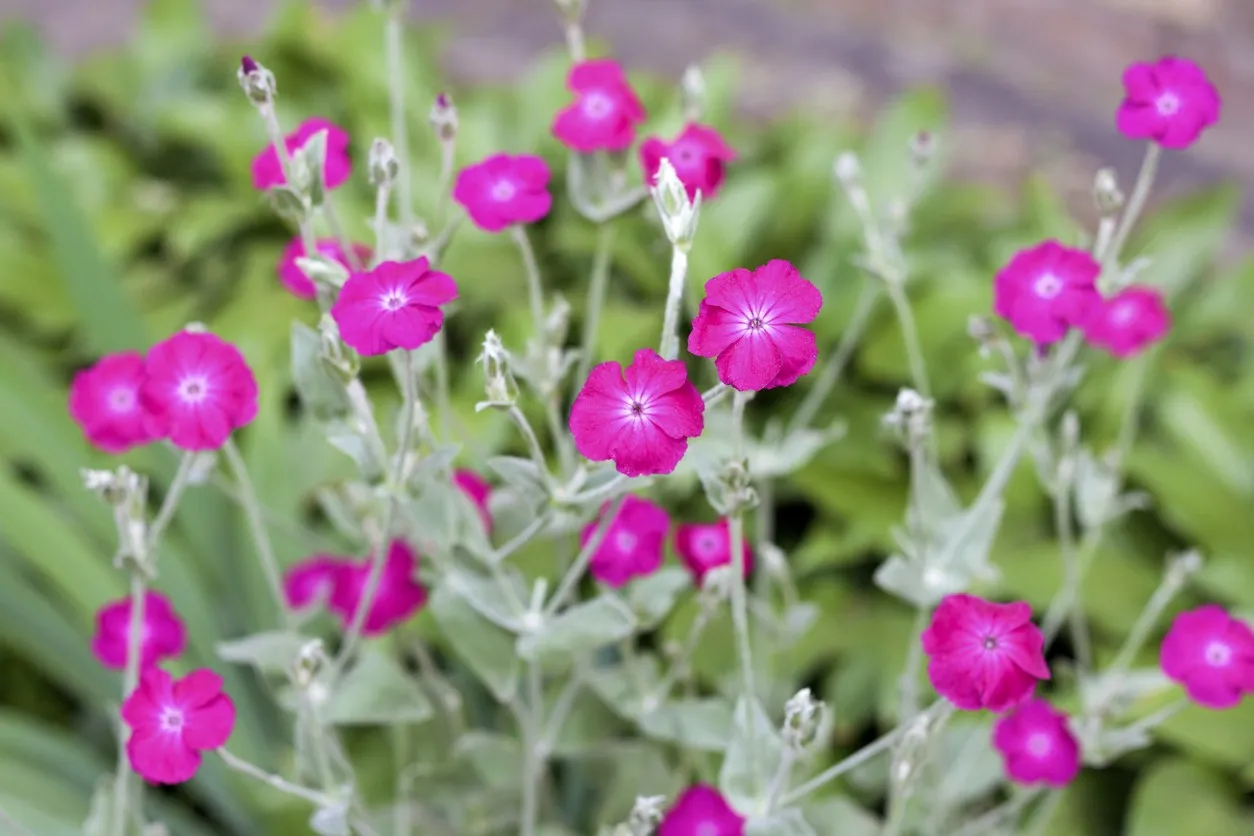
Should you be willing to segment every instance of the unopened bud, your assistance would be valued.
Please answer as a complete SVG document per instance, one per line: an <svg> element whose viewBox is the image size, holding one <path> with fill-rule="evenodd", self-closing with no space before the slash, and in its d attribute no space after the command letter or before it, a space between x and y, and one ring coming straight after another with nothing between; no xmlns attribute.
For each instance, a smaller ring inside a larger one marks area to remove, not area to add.
<svg viewBox="0 0 1254 836"><path fill-rule="evenodd" d="M100 470L84 469L80 471L85 487L110 505L122 506L127 504L143 490L143 478L123 465L116 470Z"/></svg>
<svg viewBox="0 0 1254 836"><path fill-rule="evenodd" d="M368 166L369 182L375 186L389 185L395 181L399 171L399 163L393 147L389 141L383 138L376 138L371 145L368 156Z"/></svg>
<svg viewBox="0 0 1254 836"><path fill-rule="evenodd" d="M305 644L301 649L293 667L293 679L300 688L308 688L325 665L327 658L322 640L314 639Z"/></svg>
<svg viewBox="0 0 1254 836"><path fill-rule="evenodd" d="M1166 582L1177 589L1181 588L1195 575L1203 569L1204 559L1199 551L1191 549L1170 557L1168 564Z"/></svg>
<svg viewBox="0 0 1254 836"><path fill-rule="evenodd" d="M833 168L834 177L846 190L860 187L862 173L859 160L855 152L847 151L841 153L835 161Z"/></svg>
<svg viewBox="0 0 1254 836"><path fill-rule="evenodd" d="M701 582L700 604L704 607L713 608L728 597L734 580L734 568L729 564L722 564L707 571Z"/></svg>
<svg viewBox="0 0 1254 836"><path fill-rule="evenodd" d="M632 836L651 836L664 814L665 796L637 796L627 822L627 832Z"/></svg>
<svg viewBox="0 0 1254 836"><path fill-rule="evenodd" d="M707 91L704 76L698 65L692 64L687 67L682 77L681 84L681 93L684 116L688 122L698 122L704 115L707 97Z"/></svg>
<svg viewBox="0 0 1254 836"><path fill-rule="evenodd" d="M475 405L476 412L489 408L508 408L515 403L517 396L517 386L513 379L510 357L495 330L489 330L485 336L482 346L482 351L476 361L484 367L486 400Z"/></svg>
<svg viewBox="0 0 1254 836"><path fill-rule="evenodd" d="M797 749L801 749L813 742L819 727L824 707L823 703L814 699L808 687L798 692L786 702L784 723L782 729L782 737L787 744Z"/></svg>
<svg viewBox="0 0 1254 836"><path fill-rule="evenodd" d="M675 247L686 252L691 247L696 231L700 214L701 194L697 193L695 202L690 199L686 188L668 158L662 158L651 192L667 237Z"/></svg>
<svg viewBox="0 0 1254 836"><path fill-rule="evenodd" d="M252 103L260 105L271 103L276 95L276 82L273 74L249 56L245 55L241 59L240 66L237 72L237 78L241 87Z"/></svg>
<svg viewBox="0 0 1254 836"><path fill-rule="evenodd" d="M429 112L429 121L433 130L441 142L448 143L453 141L456 137L458 125L458 116L456 107L451 97L446 93L438 93Z"/></svg>
<svg viewBox="0 0 1254 836"><path fill-rule="evenodd" d="M554 299L544 325L544 334L547 344L553 346L562 346L565 342L568 333L571 314L571 307L568 301L562 296L558 295Z"/></svg>
<svg viewBox="0 0 1254 836"><path fill-rule="evenodd" d="M1098 171L1095 177L1093 189L1093 195L1095 204L1100 214L1108 216L1117 213L1124 205L1125 197L1118 185L1116 173L1110 168L1103 168Z"/></svg>

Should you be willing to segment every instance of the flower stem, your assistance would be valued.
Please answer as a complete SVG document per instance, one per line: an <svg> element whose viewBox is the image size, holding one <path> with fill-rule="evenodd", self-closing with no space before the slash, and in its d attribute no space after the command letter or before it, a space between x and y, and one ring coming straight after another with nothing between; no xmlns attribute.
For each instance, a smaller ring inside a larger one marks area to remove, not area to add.
<svg viewBox="0 0 1254 836"><path fill-rule="evenodd" d="M800 429L809 427L840 380L856 348L860 341L880 298L880 285L877 281L864 283L851 318L835 350L790 421L788 435Z"/></svg>
<svg viewBox="0 0 1254 836"><path fill-rule="evenodd" d="M1139 616L1127 638L1108 668L1108 675L1116 677L1126 672L1130 667L1136 655L1143 646L1155 624L1180 589L1180 584L1173 576L1172 572L1168 570Z"/></svg>
<svg viewBox="0 0 1254 836"><path fill-rule="evenodd" d="M146 586L146 580L142 568L136 567L132 572L130 583L130 618L128 629L127 651L122 690L123 703L132 694L138 685L142 648ZM110 832L113 836L126 836L126 820L129 809L129 792L132 771L129 765L126 744L126 727L124 721L119 728L119 741L113 789L113 802Z"/></svg>
<svg viewBox="0 0 1254 836"><path fill-rule="evenodd" d="M679 347L679 316L682 305L688 266L688 250L675 245L672 249L671 267L659 354L666 360L673 360L678 357Z"/></svg>
<svg viewBox="0 0 1254 836"><path fill-rule="evenodd" d="M905 725L899 725L898 727L863 747L805 783L785 794L780 801L780 806L785 807L795 804L811 793L841 776L857 768L878 755L889 750L905 732Z"/></svg>
<svg viewBox="0 0 1254 836"><path fill-rule="evenodd" d="M931 398L929 383L916 323L908 297L902 284L897 281L885 281L884 284L901 325L902 334L914 387L925 398Z"/></svg>
<svg viewBox="0 0 1254 836"><path fill-rule="evenodd" d="M575 381L577 386L586 379L592 364L595 353L600 320L606 300L614 235L614 227L609 223L603 223L598 226L598 233L585 314L581 355Z"/></svg>
<svg viewBox="0 0 1254 836"><path fill-rule="evenodd" d="M251 763L240 758L224 748L219 748L217 753L229 768L241 774L258 780L283 793L306 801L320 807L328 806L331 800L325 794L290 782L277 775L270 773Z"/></svg>
<svg viewBox="0 0 1254 836"><path fill-rule="evenodd" d="M392 142L398 165L397 176L399 209L401 224L408 233L414 222L414 207L412 189L412 178L405 106L405 71L403 59L403 23L401 17L403 4L393 4L393 9L388 12L384 32L388 79L389 105Z"/></svg>
<svg viewBox="0 0 1254 836"><path fill-rule="evenodd" d="M1076 547L1073 514L1073 492L1071 479L1061 480L1053 492L1054 519L1064 568L1064 582L1063 593L1068 602L1069 628L1075 651L1075 661L1082 674L1092 668L1092 654L1090 638L1084 618L1080 558Z"/></svg>
<svg viewBox="0 0 1254 836"><path fill-rule="evenodd" d="M259 560L276 605L286 626L290 626L292 614L288 609L282 587L281 574L263 518L255 487L247 471L246 464L233 438L228 438L223 450L237 482L241 502Z"/></svg>
<svg viewBox="0 0 1254 836"><path fill-rule="evenodd" d="M616 497L602 515L593 535L581 549L575 560L564 575L552 597L544 609L544 617L551 617L559 611L586 571L594 555L607 535L613 521L618 514L625 499L625 494Z"/></svg>
<svg viewBox="0 0 1254 836"><path fill-rule="evenodd" d="M534 250L525 227L521 225L511 226L511 236L518 247L523 260L525 271L527 276L529 299L537 340L543 341L545 334L545 327L542 285L540 273Z"/></svg>
<svg viewBox="0 0 1254 836"><path fill-rule="evenodd" d="M543 731L543 706L542 673L538 663L529 661L526 673L528 696L527 705L522 716L525 721L523 725L524 747L522 816L520 836L534 836L538 821L540 787L546 762L545 754L541 751Z"/></svg>
<svg viewBox="0 0 1254 836"><path fill-rule="evenodd" d="M1003 826L1011 820L1016 819L1022 811L1045 791L1038 789L1029 789L1017 793L1008 800L969 822L956 832L954 836L977 836ZM1054 796L1061 797L1061 792L1053 792Z"/></svg>
<svg viewBox="0 0 1254 836"><path fill-rule="evenodd" d="M768 786L766 797L766 809L768 814L774 811L777 806L777 801L781 793L787 785L797 758L797 753L792 746L787 746L781 755L778 767Z"/></svg>
<svg viewBox="0 0 1254 836"><path fill-rule="evenodd" d="M921 606L916 609L915 618L911 629L907 651L907 658L900 682L900 698L899 723L906 724L913 720L918 712L918 672L922 658L922 644L921 637L928 624L930 609Z"/></svg>
<svg viewBox="0 0 1254 836"><path fill-rule="evenodd" d="M336 238L349 264L351 271L361 271L364 266L335 209L332 198L329 194L324 197L322 209L332 236Z"/></svg>
<svg viewBox="0 0 1254 836"><path fill-rule="evenodd" d="M511 405L508 410L509 416L518 428L527 444L529 455L536 466L542 479L547 483L551 483L552 479L549 472L543 449L535 432L522 410L516 405Z"/></svg>
<svg viewBox="0 0 1254 836"><path fill-rule="evenodd" d="M188 486L192 468L195 462L196 454L186 451L180 458L178 467L156 516L147 531L147 558L156 554L156 547L172 519L184 492Z"/></svg>
<svg viewBox="0 0 1254 836"><path fill-rule="evenodd" d="M756 776L755 763L756 755L754 705L756 690L749 626L745 567L743 509L737 506L729 516L729 532L732 574L730 593L733 624L740 670L744 703L749 714L749 774ZM749 395L737 390L733 396L732 411L732 435L735 461L742 461L744 454L744 414Z"/></svg>
<svg viewBox="0 0 1254 836"><path fill-rule="evenodd" d="M1101 254L1102 273L1106 273L1117 261L1130 234L1145 206L1156 176L1162 149L1156 142L1147 142L1147 149L1131 195L1119 224L1105 252Z"/></svg>

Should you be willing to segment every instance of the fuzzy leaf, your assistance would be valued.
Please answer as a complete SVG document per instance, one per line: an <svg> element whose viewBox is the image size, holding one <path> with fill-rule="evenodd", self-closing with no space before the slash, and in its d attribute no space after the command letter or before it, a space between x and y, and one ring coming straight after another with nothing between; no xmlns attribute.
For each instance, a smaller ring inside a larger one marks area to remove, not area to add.
<svg viewBox="0 0 1254 836"><path fill-rule="evenodd" d="M547 660L572 659L629 636L633 633L637 626L637 621L631 610L617 597L603 595L590 601L572 607L546 624L538 632L521 635L517 644L518 655L527 660Z"/></svg>
<svg viewBox="0 0 1254 836"><path fill-rule="evenodd" d="M432 716L432 707L418 683L402 669L392 656L378 649L370 648L363 651L361 657L338 685L327 706L327 719L332 723L340 725L386 725L421 722Z"/></svg>

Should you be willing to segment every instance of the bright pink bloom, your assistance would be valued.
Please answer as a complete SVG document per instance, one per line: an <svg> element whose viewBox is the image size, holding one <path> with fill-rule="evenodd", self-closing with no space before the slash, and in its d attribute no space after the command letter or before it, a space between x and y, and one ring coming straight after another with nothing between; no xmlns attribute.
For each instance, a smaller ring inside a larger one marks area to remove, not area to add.
<svg viewBox="0 0 1254 836"><path fill-rule="evenodd" d="M368 636L381 634L410 617L425 605L428 593L415 577L418 566L417 557L406 543L400 540L393 540L389 548L378 587L363 627L363 635ZM347 564L340 568L330 603L330 609L339 616L346 627L350 625L357 610L361 605L372 562L368 559L360 563Z"/></svg>
<svg viewBox="0 0 1254 836"><path fill-rule="evenodd" d="M139 394L144 374L144 359L137 353L128 351L105 356L89 368L76 373L70 388L69 409L71 416L81 428L85 437L91 444L108 453L121 453L155 439L146 423Z"/></svg>
<svg viewBox="0 0 1254 836"><path fill-rule="evenodd" d="M296 296L306 299L316 299L317 287L313 280L304 273L297 264L297 259L307 256L302 237L297 236L284 249L278 267L278 276L283 285ZM316 241L317 253L351 270L350 259L336 238L328 238ZM361 244L352 244L353 253L361 263L368 264L371 256L371 249Z"/></svg>
<svg viewBox="0 0 1254 836"><path fill-rule="evenodd" d="M285 144L289 157L320 131L327 130L324 181L326 189L334 189L346 181L352 172L352 161L348 152L349 138L346 131L325 119L313 118L305 121L286 137ZM260 191L287 184L279 157L273 144L270 144L254 158L252 165L252 176L254 187Z"/></svg>
<svg viewBox="0 0 1254 836"><path fill-rule="evenodd" d="M493 527L493 521L488 506L488 502L492 489L491 484L473 470L459 469L453 473L453 483L459 488L473 501L481 516L486 531L490 533Z"/></svg>
<svg viewBox="0 0 1254 836"><path fill-rule="evenodd" d="M428 259L420 258L402 263L387 261L367 272L353 274L342 288L331 312L344 342L363 355L379 355L395 349L413 350L430 341L442 327L443 315L440 306L457 299L457 288L452 278L444 273L430 269Z"/></svg>
<svg viewBox="0 0 1254 836"><path fill-rule="evenodd" d="M144 668L179 655L185 647L186 637L184 625L167 598L158 592L149 591L145 594L142 618L140 665ZM132 612L131 599L128 597L106 604L96 614L96 630L91 642L92 652L105 668L120 670L125 669L129 645L130 623Z"/></svg>
<svg viewBox="0 0 1254 836"><path fill-rule="evenodd" d="M1191 700L1205 707L1220 709L1235 707L1245 694L1254 692L1254 633L1246 623L1232 617L1221 607L1211 604L1182 613L1176 617L1161 645L1160 660L1162 670L1169 678L1184 686Z"/></svg>
<svg viewBox="0 0 1254 836"><path fill-rule="evenodd" d="M659 825L657 836L742 836L746 820L738 814L713 786L699 784L687 788L676 800Z"/></svg>
<svg viewBox="0 0 1254 836"><path fill-rule="evenodd" d="M661 160L667 157L691 199L700 191L704 200L712 199L716 194L724 178L725 164L736 159L736 153L715 129L697 124L689 124L673 142L668 143L657 137L647 138L640 148L640 157L647 185L655 183Z"/></svg>
<svg viewBox="0 0 1254 836"><path fill-rule="evenodd" d="M634 577L649 575L658 570L663 563L665 543L670 524L667 512L653 501L628 494L615 518L609 523L607 531L590 562L590 572L595 579L614 588L621 587ZM599 519L588 524L581 534L581 546L586 546L602 525Z"/></svg>
<svg viewBox="0 0 1254 836"><path fill-rule="evenodd" d="M235 707L230 697L222 691L223 683L220 676L208 669L198 669L179 680L173 680L169 673L153 666L144 672L137 687L123 703L121 712L123 720L133 730L125 746L132 769L151 784L176 784L191 780L201 764L201 751L217 749L225 745L232 732L235 720Z"/></svg>
<svg viewBox="0 0 1254 836"><path fill-rule="evenodd" d="M1171 325L1171 316L1159 290L1147 287L1131 286L1094 307L1082 328L1088 341L1105 349L1116 358L1124 359L1135 355L1167 333Z"/></svg>
<svg viewBox="0 0 1254 836"><path fill-rule="evenodd" d="M732 564L732 550L729 519L723 518L717 522L708 524L698 523L679 524L676 529L675 548L680 558L700 584L708 572L717 567ZM744 576L748 577L754 566L754 554L746 539L743 543L743 562Z"/></svg>
<svg viewBox="0 0 1254 836"><path fill-rule="evenodd" d="M1181 149L1192 145L1204 130L1218 121L1221 108L1221 96L1199 65L1186 59L1168 56L1152 64L1140 62L1130 65L1123 74L1125 96L1117 112L1117 127L1127 138L1151 140L1166 148Z"/></svg>
<svg viewBox="0 0 1254 836"><path fill-rule="evenodd" d="M250 423L257 416L258 390L253 373L239 350L215 335L203 332L182 331L151 347L146 359L146 376L140 391L142 404L148 416L149 430L159 437L168 437L176 447L190 451L219 449L233 431Z"/></svg>
<svg viewBox="0 0 1254 836"><path fill-rule="evenodd" d="M664 475L673 471L687 450L687 439L699 436L704 426L704 400L689 379L682 360L666 361L650 349L639 349L625 371L618 362L605 362L594 367L572 405L569 426L580 454L594 461L613 460L619 473L627 476Z"/></svg>
<svg viewBox="0 0 1254 836"><path fill-rule="evenodd" d="M632 89L620 65L611 59L596 59L575 64L568 75L567 86L575 95L575 101L557 114L552 126L555 137L567 147L581 153L591 153L599 150L624 151L635 141L635 126L646 119L644 107Z"/></svg>
<svg viewBox="0 0 1254 836"><path fill-rule="evenodd" d="M813 368L817 358L817 346L814 332L796 326L811 322L818 315L823 303L822 293L787 261L773 260L753 271L742 268L718 275L705 283L706 296L701 303L688 340L688 350L697 356L714 358L720 381L740 391L753 391L790 385Z"/></svg>
<svg viewBox="0 0 1254 836"><path fill-rule="evenodd" d="M349 563L346 559L328 555L315 555L289 567L283 578L284 595L289 606L294 609L302 609L316 605L327 603L330 599L341 571Z"/></svg>
<svg viewBox="0 0 1254 836"><path fill-rule="evenodd" d="M1051 676L1043 655L1043 636L1031 620L1031 608L1027 603L996 604L965 593L946 596L933 613L931 623L921 636L923 650L929 656L928 676L938 693L962 710L988 709L995 712L1006 711L1031 697L1038 680L1047 680Z"/></svg>
<svg viewBox="0 0 1254 836"><path fill-rule="evenodd" d="M1066 247L1053 239L1017 253L996 275L994 286L994 307L996 314L1007 320L1019 334L1042 346L1061 340L1070 327L1082 325L1102 300L1095 286L1101 270L1099 263L1087 251Z"/></svg>
<svg viewBox="0 0 1254 836"><path fill-rule="evenodd" d="M1007 774L1015 782L1026 785L1044 783L1054 788L1063 788L1076 777L1080 768L1080 753L1079 744L1068 728L1066 715L1054 709L1045 700L1031 699L996 721L993 732L993 746L1001 753Z"/></svg>
<svg viewBox="0 0 1254 836"><path fill-rule="evenodd" d="M462 170L458 175L453 191L453 199L464 207L475 225L487 232L499 232L510 226L537 222L548 214L552 205L552 197L548 190L550 171L543 158L531 155L512 156L497 154Z"/></svg>

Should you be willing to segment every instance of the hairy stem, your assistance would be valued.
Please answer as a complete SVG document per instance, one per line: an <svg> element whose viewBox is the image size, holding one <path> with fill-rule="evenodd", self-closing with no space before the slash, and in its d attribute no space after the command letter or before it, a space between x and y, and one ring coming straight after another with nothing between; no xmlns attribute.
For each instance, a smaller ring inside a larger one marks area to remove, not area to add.
<svg viewBox="0 0 1254 836"><path fill-rule="evenodd" d="M412 190L412 173L405 104L405 72L403 56L403 37L402 4L395 4L395 8L388 13L384 31L388 79L389 105L392 142L398 165L397 178L400 221L406 232L413 228L414 220L414 206Z"/></svg>
<svg viewBox="0 0 1254 836"><path fill-rule="evenodd" d="M241 502L259 561L278 610L285 625L291 626L292 613L287 607L282 585L281 574L269 535L265 525L255 487L248 473L246 463L233 438L229 438L222 448L234 475L239 491Z"/></svg>
<svg viewBox="0 0 1254 836"><path fill-rule="evenodd" d="M511 228L510 234L521 253L527 278L529 300L537 340L543 341L545 334L545 319L541 276L535 253L525 227L521 225L516 225Z"/></svg>
<svg viewBox="0 0 1254 836"><path fill-rule="evenodd" d="M931 398L930 386L916 323L910 302L904 288L900 282L892 281L885 281L885 286L901 326L902 334L914 387L923 398Z"/></svg>
<svg viewBox="0 0 1254 836"><path fill-rule="evenodd" d="M863 747L805 783L785 794L780 801L780 806L786 807L796 804L811 793L892 748L904 733L906 727L900 726Z"/></svg>
<svg viewBox="0 0 1254 836"><path fill-rule="evenodd" d="M688 251L676 245L672 249L672 256L667 298L664 316L659 354L666 360L675 360L679 355L679 316L683 301L688 265Z"/></svg>
<svg viewBox="0 0 1254 836"><path fill-rule="evenodd" d="M731 551L731 606L734 632L741 675L743 696L746 708L750 713L749 774L755 775L756 745L752 738L756 729L756 722L752 718L756 690L748 614L747 593L745 578L745 567L743 510L739 506L729 515L729 535ZM738 391L733 395L732 416L732 429L734 456L737 461L742 461L744 453L744 415L748 394Z"/></svg>
<svg viewBox="0 0 1254 836"><path fill-rule="evenodd" d="M598 226L598 233L588 294L582 338L581 355L574 383L579 386L586 379L594 359L600 320L607 296L614 231L613 224L603 223Z"/></svg>
<svg viewBox="0 0 1254 836"><path fill-rule="evenodd" d="M137 568L132 572L130 584L130 619L128 627L127 653L124 672L122 694L124 702L134 691L138 685L142 648L146 586L146 581L142 570ZM129 794L132 771L129 764L126 745L126 726L123 722L119 728L120 732L113 791L113 802L110 832L113 836L126 836L126 821L129 810Z"/></svg>
<svg viewBox="0 0 1254 836"><path fill-rule="evenodd" d="M625 495L619 495L609 505L602 515L593 535L581 549L575 560L566 572L549 602L544 609L544 617L551 617L559 611L584 575L594 555L607 535L613 521L618 514L625 499Z"/></svg>
<svg viewBox="0 0 1254 836"><path fill-rule="evenodd" d="M528 703L524 708L523 734L524 738L523 793L520 835L525 836L534 836L538 822L540 789L546 762L545 754L541 749L543 742L543 708L542 673L537 662L529 662L526 667Z"/></svg>
<svg viewBox="0 0 1254 836"><path fill-rule="evenodd" d="M838 384L853 354L863 335L880 298L881 288L879 283L871 281L864 283L851 318L842 335L836 349L811 387L789 423L789 434L810 426L827 399Z"/></svg>
<svg viewBox="0 0 1254 836"><path fill-rule="evenodd" d="M320 807L327 806L331 801L325 794L290 782L277 775L268 772L253 764L238 757L224 747L216 751L222 760L230 769L248 777L258 780L283 793L306 801Z"/></svg>

